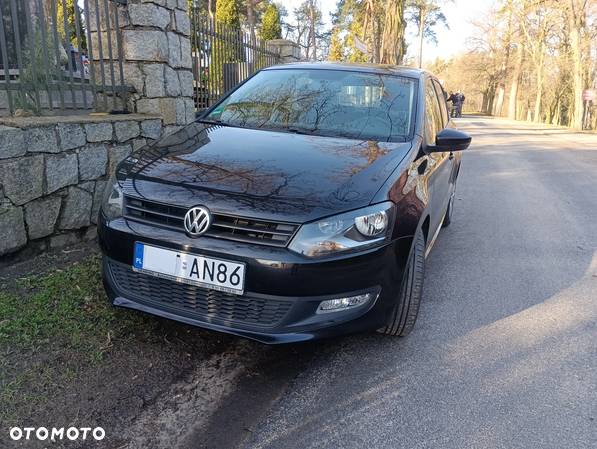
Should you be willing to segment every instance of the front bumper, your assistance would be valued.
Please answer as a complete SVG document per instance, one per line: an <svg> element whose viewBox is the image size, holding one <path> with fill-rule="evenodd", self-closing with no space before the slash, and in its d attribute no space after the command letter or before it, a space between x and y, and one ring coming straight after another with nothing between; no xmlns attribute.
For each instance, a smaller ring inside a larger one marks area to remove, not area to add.
<svg viewBox="0 0 597 449"><path fill-rule="evenodd" d="M361 253L317 260L309 259L293 253L286 249L234 242L207 237L192 239L182 233L119 218L108 223L100 216L99 237L104 256L103 277L106 290L114 305L134 309L205 328L226 332L267 343L282 343L307 340L376 329L384 325L396 299L409 246L411 239L401 239L381 247ZM132 271L133 248L136 241L177 250L246 263L245 294L241 296L214 291ZM362 294L371 291L375 299L359 307L343 311L320 314L315 313L322 300Z"/></svg>

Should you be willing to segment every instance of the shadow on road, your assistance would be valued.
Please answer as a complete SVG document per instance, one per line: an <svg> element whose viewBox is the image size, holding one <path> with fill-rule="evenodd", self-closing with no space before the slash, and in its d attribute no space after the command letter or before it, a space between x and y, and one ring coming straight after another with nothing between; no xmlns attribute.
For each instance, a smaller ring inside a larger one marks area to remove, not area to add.
<svg viewBox="0 0 597 449"><path fill-rule="evenodd" d="M597 231L594 226L597 221L597 178L597 146L572 133L573 143L559 134L545 137L543 128L510 128L498 120L460 120L459 125L475 134L471 151L464 155L454 224L442 232L428 261L424 300L415 332L403 340L374 335L362 335L321 343L272 405L268 400L268 410L244 435L243 448L292 448L331 447L355 448L450 447L468 448L479 447L592 447L595 393L595 330L597 295Z"/></svg>

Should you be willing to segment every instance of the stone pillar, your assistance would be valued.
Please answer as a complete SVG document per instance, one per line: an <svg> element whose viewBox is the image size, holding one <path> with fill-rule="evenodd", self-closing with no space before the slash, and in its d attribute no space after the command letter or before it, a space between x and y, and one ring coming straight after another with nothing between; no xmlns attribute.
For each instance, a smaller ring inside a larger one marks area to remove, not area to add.
<svg viewBox="0 0 597 449"><path fill-rule="evenodd" d="M289 40L283 39L277 39L273 40L268 40L266 43L267 48L271 51L278 52L280 55L281 60L279 61L282 63L288 63L297 62L301 60L300 53L300 48L298 44Z"/></svg>
<svg viewBox="0 0 597 449"><path fill-rule="evenodd" d="M188 13L188 0L128 0L127 4L119 4L115 2L117 6L124 65L125 84L134 87L136 91L129 96L128 109L132 112L162 115L165 135L193 121L195 117L195 108L193 100L193 84L192 61L190 38L190 21ZM97 58L98 51L93 56Z"/></svg>

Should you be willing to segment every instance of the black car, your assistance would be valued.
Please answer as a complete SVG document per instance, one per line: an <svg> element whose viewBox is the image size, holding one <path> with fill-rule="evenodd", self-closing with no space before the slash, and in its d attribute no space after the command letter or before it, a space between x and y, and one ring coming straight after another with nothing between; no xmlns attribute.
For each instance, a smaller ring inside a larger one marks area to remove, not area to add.
<svg viewBox="0 0 597 449"><path fill-rule="evenodd" d="M390 66L334 64L293 64L267 68L255 74L190 125L125 159L117 168L100 212L99 238L104 255L103 274L105 287L112 303L214 330L227 332L268 343L284 343L368 330L403 336L409 333L415 323L422 294L425 259L441 227L450 224L460 163L460 152L469 146L471 137L454 129L448 115L445 92L439 82L426 71Z"/></svg>

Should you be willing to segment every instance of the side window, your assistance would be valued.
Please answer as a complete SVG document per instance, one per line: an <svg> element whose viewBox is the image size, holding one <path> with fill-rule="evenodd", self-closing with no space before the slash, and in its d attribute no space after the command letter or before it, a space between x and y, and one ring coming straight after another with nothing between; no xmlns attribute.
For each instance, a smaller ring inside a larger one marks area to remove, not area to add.
<svg viewBox="0 0 597 449"><path fill-rule="evenodd" d="M436 89L437 96L439 103L442 118L443 128L448 124L449 118L447 104L447 96L443 88L440 83L436 80L434 80L433 83Z"/></svg>
<svg viewBox="0 0 597 449"><path fill-rule="evenodd" d="M427 80L426 84L425 105L426 142L431 145L435 144L435 136L443 127L441 113L440 111L436 93L431 80Z"/></svg>

